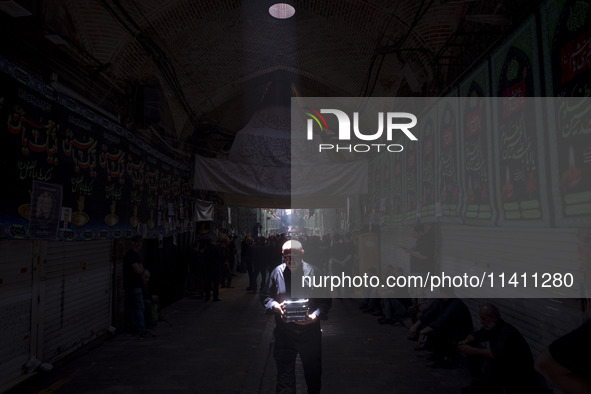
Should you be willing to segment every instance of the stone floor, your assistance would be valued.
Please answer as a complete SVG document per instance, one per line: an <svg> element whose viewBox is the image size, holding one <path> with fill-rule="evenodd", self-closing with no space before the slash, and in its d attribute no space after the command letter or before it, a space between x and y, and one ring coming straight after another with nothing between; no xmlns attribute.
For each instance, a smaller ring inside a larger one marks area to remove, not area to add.
<svg viewBox="0 0 591 394"><path fill-rule="evenodd" d="M247 278L243 275L236 278L234 288L220 290L221 302L205 302L201 299L187 297L165 308L163 314L170 324L161 321L156 329L157 338L140 340L122 333L97 343L92 349L83 352L55 367L51 372L38 374L10 390L9 394L44 393L75 394L82 393L214 393L220 394L241 393L273 393L276 374L270 346L274 324L272 317L264 314L259 296L245 292ZM375 317L359 312L357 299L335 299L327 321L323 322L323 393L390 393L394 394L459 393L461 387L468 383L468 376L464 368L448 369L429 369L425 353L413 351L415 343L406 339L407 330L402 326L377 325ZM299 393L305 393L305 382L298 362L297 375Z"/></svg>

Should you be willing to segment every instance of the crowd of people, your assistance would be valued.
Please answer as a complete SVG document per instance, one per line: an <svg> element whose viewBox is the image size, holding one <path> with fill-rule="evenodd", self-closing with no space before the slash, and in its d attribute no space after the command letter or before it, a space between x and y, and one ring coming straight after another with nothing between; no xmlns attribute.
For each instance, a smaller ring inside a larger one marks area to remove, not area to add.
<svg viewBox="0 0 591 394"><path fill-rule="evenodd" d="M285 233L266 236L246 236L242 238L224 235L217 236L212 233L206 233L198 238L193 244L189 267L189 292L193 294L201 293L205 300L220 300L218 288L232 288L232 277L240 273L248 274L248 284L246 291L254 294L259 293L263 288L271 271L282 262L281 247L290 237ZM357 267L353 235L337 235L329 236L301 236L297 238L306 246L306 260L313 262L321 272L331 272L335 274L343 271L350 272Z"/></svg>
<svg viewBox="0 0 591 394"><path fill-rule="evenodd" d="M418 294L389 293L383 289L367 291L358 309L377 318L377 324L404 326L415 350L426 352L430 368L466 368L471 379L463 390L463 394L480 393L551 393L550 387L556 387L566 393L591 393L591 383L588 353L591 349L591 322L585 323L578 329L551 344L545 352L534 358L527 341L517 328L504 319L498 307L491 303L483 303L476 312L480 324L473 324L472 313L464 301L456 296L452 288L441 288L437 298L425 298ZM253 237L215 236L211 232L202 236L193 244L189 274L189 292L208 301L220 301L219 288L232 288L232 278L239 274L248 274L247 294L259 294L266 309L276 313L276 360L279 373L278 388L293 387L293 367L296 353L306 358L306 377L310 392L319 392L321 365L319 357L319 316L326 314L331 303L320 300L315 303L314 310L303 323L285 323L285 302L290 296L290 288L285 279L297 267L335 275L343 272L357 273L358 259L355 236L348 235L298 237L292 241L286 234ZM142 265L138 254L142 239L134 239L130 250L124 258L124 276L127 295L128 323L140 338L152 337L148 321L151 316L146 304L151 305L150 297L141 296L151 275ZM434 239L428 226L416 226L413 231L415 245L404 249L410 256L410 270L416 273L434 269ZM404 275L400 267L388 264L382 271L387 275ZM310 340L293 340L298 334ZM341 297L335 293L332 298Z"/></svg>
<svg viewBox="0 0 591 394"><path fill-rule="evenodd" d="M564 393L591 394L591 380L588 357L591 346L591 320L587 321L577 329L557 339L535 359L525 338L515 326L506 321L498 307L492 303L484 303L478 308L479 328L473 326L470 310L462 300L453 296L453 289L443 288L438 298L424 299L395 309L395 318L391 323L406 327L408 339L415 342L414 349L430 353L425 359L432 362L425 367L450 369L467 368L471 382L462 390L462 394L552 393L552 387ZM391 302L387 299L368 298L363 300L360 306L361 311L379 317L378 324L389 320L386 306ZM403 305L404 300L397 300Z"/></svg>

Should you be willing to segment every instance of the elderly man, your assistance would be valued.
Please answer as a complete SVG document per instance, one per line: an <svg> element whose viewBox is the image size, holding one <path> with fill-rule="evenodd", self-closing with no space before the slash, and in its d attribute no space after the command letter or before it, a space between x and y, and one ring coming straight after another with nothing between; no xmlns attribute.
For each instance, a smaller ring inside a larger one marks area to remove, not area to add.
<svg viewBox="0 0 591 394"><path fill-rule="evenodd" d="M473 381L472 385L463 389L462 393L505 393L509 394L536 393L546 393L547 389L542 385L541 380L534 370L534 360L528 344L525 339L516 328L502 319L500 312L495 305L488 303L481 306L479 310L479 315L482 328L467 337L459 343L459 350L469 358L469 366ZM489 347L473 346L469 344L488 342Z"/></svg>
<svg viewBox="0 0 591 394"><path fill-rule="evenodd" d="M309 298L307 304L307 311L299 321L295 321L289 316L288 303L292 302L292 277L311 276L315 275L316 268L303 261L304 251L300 242L295 240L289 240L282 245L282 263L275 268L271 273L267 283L261 294L261 298L267 311L274 313L276 325L274 333L275 337L274 354L278 372L276 392L295 392L295 365L298 352L302 362L309 394L320 393L322 368L321 359L321 333L320 320L325 319L330 305L330 300L315 299Z"/></svg>

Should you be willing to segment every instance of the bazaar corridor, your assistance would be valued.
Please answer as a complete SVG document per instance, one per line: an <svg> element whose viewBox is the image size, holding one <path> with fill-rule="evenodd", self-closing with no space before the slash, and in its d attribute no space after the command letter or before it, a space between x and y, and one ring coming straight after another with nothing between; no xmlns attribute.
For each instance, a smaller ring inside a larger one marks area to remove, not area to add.
<svg viewBox="0 0 591 394"><path fill-rule="evenodd" d="M88 393L247 393L274 393L276 373L274 360L270 349L274 325L272 316L266 315L258 295L246 293L247 279L244 274L236 278L233 288L220 289L221 302L205 302L200 298L187 297L165 308L161 313L168 322L160 321L155 331L157 338L139 340L134 337L121 334L103 341L92 349L55 367L51 373L41 373L9 391L10 394L41 393L71 394ZM360 299L335 299L327 321L322 322L323 332L323 393L388 393L401 394L456 393L470 381L464 368L448 369L428 369L427 353L414 351L415 343L407 340L407 329L400 326L378 325L375 317L358 310ZM305 392L305 382L301 365L297 364L297 392Z"/></svg>

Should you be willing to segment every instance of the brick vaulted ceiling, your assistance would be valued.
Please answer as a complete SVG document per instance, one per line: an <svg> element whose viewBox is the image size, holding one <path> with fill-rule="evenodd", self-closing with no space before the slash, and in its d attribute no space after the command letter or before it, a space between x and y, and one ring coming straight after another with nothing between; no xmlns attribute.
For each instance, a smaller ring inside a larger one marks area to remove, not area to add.
<svg viewBox="0 0 591 394"><path fill-rule="evenodd" d="M273 19L268 12L270 0L58 0L52 1L14 0L33 14L29 21L17 22L21 26L29 23L44 32L28 35L37 47L54 45L48 52L53 58L69 59L71 71L57 77L64 82L75 69L87 76L88 84L101 80L109 87L110 94L117 93L115 109L123 122L133 123L138 86L157 86L161 99L159 104L160 120L151 127L137 126L150 140L156 129L170 143L185 151L217 152L231 143L233 134L244 126L262 102L273 100L288 102L285 98L297 93L303 96L439 96L495 42L540 2L528 0L497 1L475 0L285 0L296 8L295 16L286 20ZM411 88L402 71L405 64L409 64L422 86ZM49 33L59 35L67 44L58 46L40 37ZM483 15L478 22L466 15Z"/></svg>

